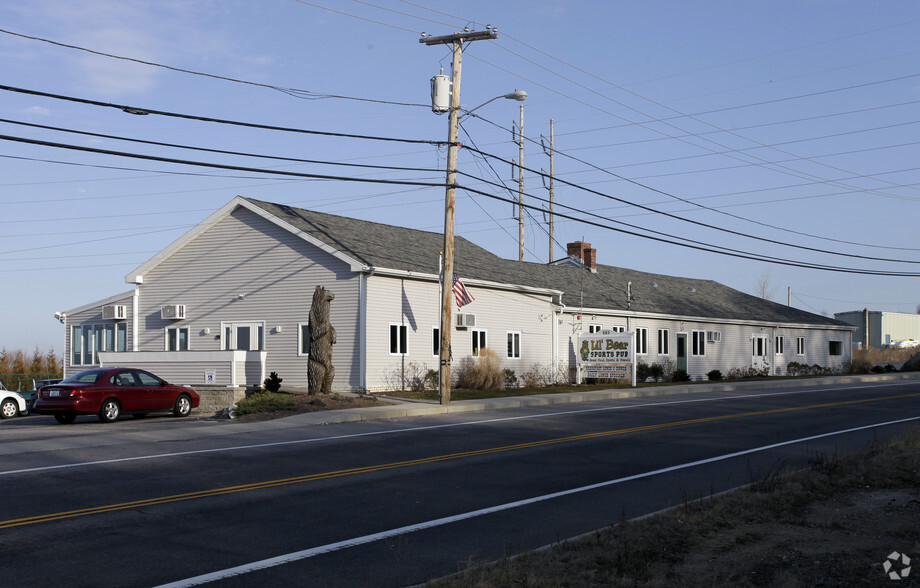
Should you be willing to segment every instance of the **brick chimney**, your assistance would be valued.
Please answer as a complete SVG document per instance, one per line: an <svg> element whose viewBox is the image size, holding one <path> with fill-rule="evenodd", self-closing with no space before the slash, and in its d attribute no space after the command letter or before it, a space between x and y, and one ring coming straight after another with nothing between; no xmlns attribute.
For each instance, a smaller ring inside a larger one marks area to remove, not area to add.
<svg viewBox="0 0 920 588"><path fill-rule="evenodd" d="M594 273L596 270L596 249L592 248L590 244L581 241L578 241L567 244L567 255L574 257L580 261Z"/></svg>

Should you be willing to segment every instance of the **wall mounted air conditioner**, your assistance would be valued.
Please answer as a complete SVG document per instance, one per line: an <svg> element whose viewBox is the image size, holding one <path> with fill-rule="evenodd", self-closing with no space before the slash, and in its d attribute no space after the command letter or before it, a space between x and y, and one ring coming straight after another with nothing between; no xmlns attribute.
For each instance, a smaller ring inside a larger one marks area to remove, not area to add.
<svg viewBox="0 0 920 588"><path fill-rule="evenodd" d="M103 319L107 319L122 320L126 319L126 305L104 305L102 311Z"/></svg>
<svg viewBox="0 0 920 588"><path fill-rule="evenodd" d="M186 319L186 305L182 304L170 304L161 306L161 319Z"/></svg>
<svg viewBox="0 0 920 588"><path fill-rule="evenodd" d="M459 328L476 327L476 314L470 314L458 313L456 316L456 326Z"/></svg>
<svg viewBox="0 0 920 588"><path fill-rule="evenodd" d="M717 331L707 331L707 342L717 342L721 341L721 332Z"/></svg>

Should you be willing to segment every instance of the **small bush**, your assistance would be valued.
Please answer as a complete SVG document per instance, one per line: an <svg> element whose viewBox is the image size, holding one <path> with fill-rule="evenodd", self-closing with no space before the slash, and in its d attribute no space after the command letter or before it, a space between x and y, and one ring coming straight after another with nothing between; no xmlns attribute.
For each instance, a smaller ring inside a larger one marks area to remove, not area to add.
<svg viewBox="0 0 920 588"><path fill-rule="evenodd" d="M675 369L671 377L671 382L681 382L690 381L690 377L689 373L685 370L681 369Z"/></svg>
<svg viewBox="0 0 920 588"><path fill-rule="evenodd" d="M294 410L295 406L294 396L289 394L270 392L258 392L249 396L237 403L233 411L235 415L240 416L247 414L282 411L287 410Z"/></svg>
<svg viewBox="0 0 920 588"><path fill-rule="evenodd" d="M270 374L269 378L265 379L263 383L264 388L266 392L270 392L274 393L279 391L281 386L282 378L280 378L276 372L272 371Z"/></svg>
<svg viewBox="0 0 920 588"><path fill-rule="evenodd" d="M516 376L514 371L507 368L503 370L504 383L506 388L516 388L518 385L518 380Z"/></svg>
<svg viewBox="0 0 920 588"><path fill-rule="evenodd" d="M638 362L636 370L636 375L637 381L646 381L651 375L651 367L647 364L643 362Z"/></svg>
<svg viewBox="0 0 920 588"><path fill-rule="evenodd" d="M662 380L665 370L665 369L660 363L655 363L650 366L650 376L656 381Z"/></svg>
<svg viewBox="0 0 920 588"><path fill-rule="evenodd" d="M874 366L874 362L870 358L866 350L856 350L853 354L849 372L855 374L867 374L871 372L876 373L881 373L873 368L878 367L884 369L879 366Z"/></svg>
<svg viewBox="0 0 920 588"><path fill-rule="evenodd" d="M708 381L721 381L723 378L721 371L716 369L711 371L707 373Z"/></svg>

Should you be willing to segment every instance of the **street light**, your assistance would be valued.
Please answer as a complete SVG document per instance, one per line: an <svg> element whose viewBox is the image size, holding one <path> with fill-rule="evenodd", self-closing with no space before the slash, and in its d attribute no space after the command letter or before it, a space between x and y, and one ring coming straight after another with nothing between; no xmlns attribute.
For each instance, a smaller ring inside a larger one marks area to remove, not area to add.
<svg viewBox="0 0 920 588"><path fill-rule="evenodd" d="M440 331L439 360L439 394L440 404L445 405L450 404L450 373L452 317L452 281L453 273L455 194L457 170L457 154L460 112L459 91L461 55L461 44L455 41L453 55L453 92L450 92L449 121L445 207L444 240L443 250L444 262L441 274L441 289L442 293ZM502 98L523 101L527 98L527 92L516 90L514 92L495 97L464 113L467 115L493 101ZM436 94L443 96L442 88L436 88L436 82L433 78L432 85L433 111L438 112L444 110L435 108L434 99ZM438 83L443 83L444 75L441 79Z"/></svg>

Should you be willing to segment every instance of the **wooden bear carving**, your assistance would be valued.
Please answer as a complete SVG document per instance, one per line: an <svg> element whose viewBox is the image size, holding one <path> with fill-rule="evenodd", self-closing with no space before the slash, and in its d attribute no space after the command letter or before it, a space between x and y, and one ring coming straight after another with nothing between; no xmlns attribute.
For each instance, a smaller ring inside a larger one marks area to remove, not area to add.
<svg viewBox="0 0 920 588"><path fill-rule="evenodd" d="M332 362L332 345L336 343L336 332L330 321L330 303L334 298L334 294L321 286L316 286L309 314L310 342L308 369L308 394L330 394L335 371Z"/></svg>

